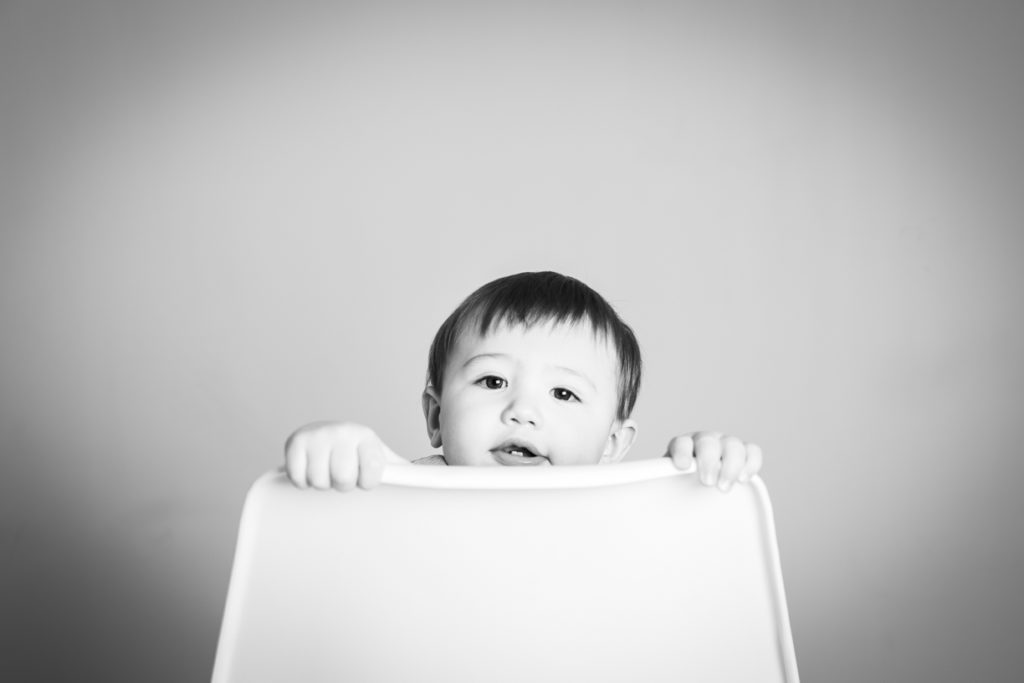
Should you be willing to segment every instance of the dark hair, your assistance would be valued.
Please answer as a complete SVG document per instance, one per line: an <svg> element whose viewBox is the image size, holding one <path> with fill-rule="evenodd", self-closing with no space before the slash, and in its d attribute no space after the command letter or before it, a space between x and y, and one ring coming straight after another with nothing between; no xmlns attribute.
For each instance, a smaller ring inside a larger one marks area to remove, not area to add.
<svg viewBox="0 0 1024 683"><path fill-rule="evenodd" d="M428 381L438 393L442 392L443 372L460 333L475 323L479 334L485 334L499 324L532 326L540 322L573 323L588 321L596 334L600 333L613 343L619 362L619 388L618 417L625 420L631 414L639 391L642 365L639 346L632 330L601 295L577 279L554 272L523 272L501 278L484 285L468 296L443 323L436 334L430 348L428 367Z"/></svg>

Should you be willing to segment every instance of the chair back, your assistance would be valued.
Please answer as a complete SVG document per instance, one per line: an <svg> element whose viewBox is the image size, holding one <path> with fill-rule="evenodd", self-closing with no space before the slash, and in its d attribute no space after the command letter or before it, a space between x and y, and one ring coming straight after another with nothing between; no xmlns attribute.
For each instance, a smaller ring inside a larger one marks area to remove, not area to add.
<svg viewBox="0 0 1024 683"><path fill-rule="evenodd" d="M434 681L438 683L528 681L707 681L795 683L798 678L770 502L759 477L724 494L678 472L667 458L610 465L552 468L389 467L379 489L341 493L297 489L279 472L268 472L252 486L244 506L213 676L214 683Z"/></svg>

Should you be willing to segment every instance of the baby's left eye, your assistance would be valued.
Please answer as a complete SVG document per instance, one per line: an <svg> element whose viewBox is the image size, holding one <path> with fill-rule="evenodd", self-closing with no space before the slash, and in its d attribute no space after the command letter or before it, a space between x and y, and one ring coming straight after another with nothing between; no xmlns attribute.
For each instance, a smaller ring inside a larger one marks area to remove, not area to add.
<svg viewBox="0 0 1024 683"><path fill-rule="evenodd" d="M567 389L563 388L556 388L552 390L552 395L557 399L561 401L574 401L578 402L579 398L574 393Z"/></svg>

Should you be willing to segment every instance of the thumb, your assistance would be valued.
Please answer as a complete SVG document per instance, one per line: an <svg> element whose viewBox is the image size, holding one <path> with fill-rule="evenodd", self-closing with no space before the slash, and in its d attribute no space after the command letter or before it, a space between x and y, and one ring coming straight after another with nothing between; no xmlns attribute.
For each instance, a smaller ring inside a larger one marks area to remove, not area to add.
<svg viewBox="0 0 1024 683"><path fill-rule="evenodd" d="M692 473L697 471L697 463L695 457L694 441L691 433L683 435L674 437L669 443L667 451L665 455L671 458L675 466L684 473Z"/></svg>

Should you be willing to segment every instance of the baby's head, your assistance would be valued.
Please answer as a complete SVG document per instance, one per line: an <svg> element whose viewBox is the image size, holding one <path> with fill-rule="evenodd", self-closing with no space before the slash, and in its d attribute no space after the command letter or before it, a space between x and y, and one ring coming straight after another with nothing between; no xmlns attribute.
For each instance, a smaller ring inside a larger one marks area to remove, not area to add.
<svg viewBox="0 0 1024 683"><path fill-rule="evenodd" d="M514 274L488 283L470 295L443 323L431 344L427 386L423 395L423 407L431 444L442 449L449 465L489 465L590 464L618 461L626 454L636 435L636 423L629 418L640 386L641 358L634 334L600 295L576 279L551 272Z"/></svg>

